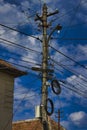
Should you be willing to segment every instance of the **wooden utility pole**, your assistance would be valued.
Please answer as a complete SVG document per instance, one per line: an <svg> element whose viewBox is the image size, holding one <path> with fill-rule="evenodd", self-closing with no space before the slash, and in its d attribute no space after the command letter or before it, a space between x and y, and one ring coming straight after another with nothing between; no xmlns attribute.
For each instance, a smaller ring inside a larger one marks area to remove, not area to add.
<svg viewBox="0 0 87 130"><path fill-rule="evenodd" d="M46 109L47 101L48 93L47 86L48 76L48 72L52 71L49 69L48 62L48 44L51 36L54 31L59 27L61 26L58 26L52 30L52 31L49 35L48 37L47 34L47 30L49 27L49 25L47 21L47 17L48 17L50 16L58 13L58 10L56 10L56 11L52 13L48 13L47 10L47 6L45 3L43 6L42 12L42 16L38 16L40 15L36 14L36 18L35 20L37 21L38 19L41 23L40 22L40 26L42 26L43 32L42 47L42 55L43 53L42 58L42 68L38 68L40 69L38 70L42 72L42 92L41 107L41 112L42 118L43 130L49 130L48 125L48 121ZM35 68L33 69L37 70L39 69Z"/></svg>
<svg viewBox="0 0 87 130"><path fill-rule="evenodd" d="M48 127L47 114L45 108L48 94L47 89L47 85L46 85L48 73L47 68L48 70L48 49L47 34L47 26L48 28L47 21L47 7L45 3L43 6L43 9L42 20L43 34L43 52L42 67L42 109L41 107L42 118L43 126L44 130L48 129Z"/></svg>
<svg viewBox="0 0 87 130"><path fill-rule="evenodd" d="M58 119L58 130L61 130L60 120L63 116L60 115L64 112L59 109L58 110L56 118Z"/></svg>
<svg viewBox="0 0 87 130"><path fill-rule="evenodd" d="M58 130L60 130L60 109L58 109Z"/></svg>

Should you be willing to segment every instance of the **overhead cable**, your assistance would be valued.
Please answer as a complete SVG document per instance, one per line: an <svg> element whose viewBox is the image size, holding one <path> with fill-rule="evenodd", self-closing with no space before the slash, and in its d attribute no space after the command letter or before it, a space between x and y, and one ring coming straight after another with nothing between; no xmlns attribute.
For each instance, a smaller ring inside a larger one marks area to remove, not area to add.
<svg viewBox="0 0 87 130"><path fill-rule="evenodd" d="M36 39L40 41L40 39L39 38L32 35L29 35L29 34L22 31L20 31L11 27L8 26L0 23L0 26L4 27L17 32L22 34Z"/></svg>
<svg viewBox="0 0 87 130"><path fill-rule="evenodd" d="M24 60L20 58L20 59L15 58L11 56L8 56L10 58L16 61L20 62L21 61L22 62L29 63L39 66L41 66L41 64L33 62L34 61ZM7 56L6 57L0 54L0 56L1 56L5 58L7 58Z"/></svg>
<svg viewBox="0 0 87 130"><path fill-rule="evenodd" d="M5 58L5 55L7 59L7 57L12 58L14 59L14 57L25 59L27 59L24 61L28 62L27 61L29 62L30 60L35 62L35 64L41 65L37 63L40 62L32 58L28 57L25 57L28 55L21 55L24 53L20 54L22 53L19 54L18 52L9 52L5 53L7 52L5 51L4 50L0 48L0 51L3 51L5 52L0 56L4 56ZM7 47L7 46L6 45L6 47ZM9 45L9 47L10 47L10 46ZM20 59L19 58L19 60L20 60Z"/></svg>
<svg viewBox="0 0 87 130"><path fill-rule="evenodd" d="M48 45L57 52L64 56L65 57L69 59L78 65L82 67L87 70L87 67L74 60L74 59L69 56L68 56L62 52L53 47L54 46Z"/></svg>
<svg viewBox="0 0 87 130"><path fill-rule="evenodd" d="M80 95L81 96L85 97L86 98L87 98L86 94L85 96L84 93L81 92L68 86L68 85L61 81L60 83L63 83L61 85L74 92Z"/></svg>
<svg viewBox="0 0 87 130"><path fill-rule="evenodd" d="M16 114L19 109L19 108L23 102L27 95L30 91L29 89L26 94L25 92L25 94L24 97L23 97L17 107L17 108L13 114L13 116ZM10 118L4 127L3 130L7 130L6 129L9 123L12 119ZM31 83L32 86L35 82L36 84L36 81L39 79L37 78L35 78Z"/></svg>
<svg viewBox="0 0 87 130"><path fill-rule="evenodd" d="M30 48L20 45L12 41L10 41L0 37L1 40L9 43L15 45L24 49L32 51L33 52L40 53L42 53L36 50L34 50Z"/></svg>
<svg viewBox="0 0 87 130"><path fill-rule="evenodd" d="M70 72L75 75L81 79L85 82L87 83L87 79L86 81L87 77L71 69L66 66L65 66L62 64L56 61L51 58L50 59L57 65Z"/></svg>

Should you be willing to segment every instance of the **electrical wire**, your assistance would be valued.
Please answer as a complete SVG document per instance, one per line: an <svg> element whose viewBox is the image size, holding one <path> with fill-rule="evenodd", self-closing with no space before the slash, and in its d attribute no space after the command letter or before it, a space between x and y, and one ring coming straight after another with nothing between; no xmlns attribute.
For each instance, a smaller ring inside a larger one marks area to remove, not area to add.
<svg viewBox="0 0 87 130"><path fill-rule="evenodd" d="M58 20L67 15L70 13L71 13L76 9L74 8L71 9L65 13L63 13L59 16L52 20L51 19L51 23L56 21L57 20Z"/></svg>
<svg viewBox="0 0 87 130"><path fill-rule="evenodd" d="M62 55L75 63L83 68L87 70L86 66L83 65L76 61L72 58L68 56L62 52L53 47L54 46L48 45L57 52L61 54Z"/></svg>
<svg viewBox="0 0 87 130"><path fill-rule="evenodd" d="M36 50L34 50L30 48L26 47L22 45L20 45L12 41L10 41L0 37L0 40L7 42L13 45L15 45L19 47L33 52L40 53L40 54L42 53Z"/></svg>
<svg viewBox="0 0 87 130"><path fill-rule="evenodd" d="M65 15L69 15L69 13L71 13L77 9L80 3L79 1L79 4L74 8L73 8L62 14L60 15L62 16L59 16L52 20L51 22L55 22L55 21L60 19L64 17ZM85 2L83 3L84 5L87 1L83 1ZM59 10L60 10L60 9L59 8Z"/></svg>
<svg viewBox="0 0 87 130"><path fill-rule="evenodd" d="M27 92L21 100L13 114L13 116L16 114L20 106L23 102L27 95L30 91L29 89ZM6 129L9 123L12 119L10 118L7 123L4 127L3 130L7 130ZM35 83L36 83L36 82L38 78L34 79L31 83L31 85Z"/></svg>
<svg viewBox="0 0 87 130"><path fill-rule="evenodd" d="M75 84L78 86L82 89L83 88L84 91L87 90L86 88L87 88L87 85L82 82L82 83L81 82L77 80L77 78L74 79L71 77L72 80L71 82L73 82L73 84ZM74 83L75 82L75 83Z"/></svg>
<svg viewBox="0 0 87 130"><path fill-rule="evenodd" d="M64 74L64 72L56 67L53 68L55 69L61 73L62 74Z"/></svg>
<svg viewBox="0 0 87 130"><path fill-rule="evenodd" d="M40 14L42 10L42 2L43 1L39 0L40 6Z"/></svg>
<svg viewBox="0 0 87 130"><path fill-rule="evenodd" d="M60 38L54 37L56 38L51 37L51 40L57 39L60 40L67 40L74 41L72 40L78 41L82 41L80 40L85 41L87 40L87 38Z"/></svg>
<svg viewBox="0 0 87 130"><path fill-rule="evenodd" d="M30 70L31 70L31 68L27 66L22 65L17 63L15 63L11 61L5 60L7 62L19 67L24 68Z"/></svg>
<svg viewBox="0 0 87 130"><path fill-rule="evenodd" d="M67 84L73 88L83 93L86 91L82 91L84 90L77 87L75 87L77 86L67 81L61 81L65 84Z"/></svg>
<svg viewBox="0 0 87 130"><path fill-rule="evenodd" d="M41 41L39 38L32 35L29 35L29 34L18 30L14 28L12 28L6 25L0 23L0 26L4 27L17 32L24 35L34 38L37 40Z"/></svg>
<svg viewBox="0 0 87 130"><path fill-rule="evenodd" d="M62 86L76 93L77 94L78 94L83 97L87 98L87 97L80 92L71 88L64 84L61 84Z"/></svg>
<svg viewBox="0 0 87 130"><path fill-rule="evenodd" d="M78 78L73 79L71 76L70 79L74 80L70 82L73 83L75 85L79 86L79 88L85 90L83 91L87 91L87 85L85 84L84 83L84 82L81 82L76 79ZM82 81L82 79L80 80Z"/></svg>
<svg viewBox="0 0 87 130"><path fill-rule="evenodd" d="M82 22L84 23L74 24L70 26L66 26L63 28L71 28L83 25L87 24L87 22Z"/></svg>
<svg viewBox="0 0 87 130"><path fill-rule="evenodd" d="M70 90L73 91L81 96L84 96L82 97L87 98L87 96L83 94L83 93L76 90L67 86L67 85L62 82L61 81L62 84L61 85Z"/></svg>
<svg viewBox="0 0 87 130"><path fill-rule="evenodd" d="M17 59L20 63L20 60L22 62L29 63L39 66L41 66L41 64L30 61L26 60L20 59L15 58L11 56L8 56L8 58L10 58L17 61ZM5 57L6 56L0 55L1 56L5 58ZM7 55L6 57L7 59Z"/></svg>
<svg viewBox="0 0 87 130"><path fill-rule="evenodd" d="M82 0L80 0L79 3L75 9L74 14L72 18L69 23L69 26L71 26L76 15L81 5ZM64 35L61 37L64 38L67 33L68 30L65 30ZM87 2L86 0L85 2Z"/></svg>
<svg viewBox="0 0 87 130"><path fill-rule="evenodd" d="M87 77L86 77L83 75L79 73L78 73L71 69L66 66L64 66L64 65L59 63L59 62L56 61L51 58L50 59L57 65L70 72L75 75L81 79L85 82L87 83L87 79L86 81L87 78Z"/></svg>
<svg viewBox="0 0 87 130"><path fill-rule="evenodd" d="M29 63L30 59L32 62L34 59L35 63L36 64L41 65L37 63L40 62L35 60L35 59L28 57L30 58L27 58L24 56L20 54L12 52L7 53L3 52L5 53L1 55L0 56L2 56L7 59L9 59L6 57L13 58L13 60L15 55L16 58L20 58L20 59L18 59L19 61L21 58L22 56L24 60L25 58L26 60L24 61L28 61ZM5 51L4 50L0 48L1 51ZM6 47L7 47L7 46L6 45Z"/></svg>

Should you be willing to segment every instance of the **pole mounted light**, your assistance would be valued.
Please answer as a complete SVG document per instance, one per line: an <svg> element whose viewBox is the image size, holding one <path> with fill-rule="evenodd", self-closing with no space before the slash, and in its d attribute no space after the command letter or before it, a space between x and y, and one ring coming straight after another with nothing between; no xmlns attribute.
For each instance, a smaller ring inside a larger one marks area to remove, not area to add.
<svg viewBox="0 0 87 130"><path fill-rule="evenodd" d="M55 27L51 32L48 37L47 41L48 43L52 35L56 30L59 31L63 28L62 27L59 23L56 27L55 25Z"/></svg>

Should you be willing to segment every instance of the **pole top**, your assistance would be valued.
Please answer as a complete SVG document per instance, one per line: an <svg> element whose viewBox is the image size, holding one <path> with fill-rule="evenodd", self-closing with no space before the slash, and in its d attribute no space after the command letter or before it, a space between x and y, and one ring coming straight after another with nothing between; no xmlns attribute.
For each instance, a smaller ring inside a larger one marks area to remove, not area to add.
<svg viewBox="0 0 87 130"><path fill-rule="evenodd" d="M43 5L43 9L47 9L47 4L45 2Z"/></svg>

